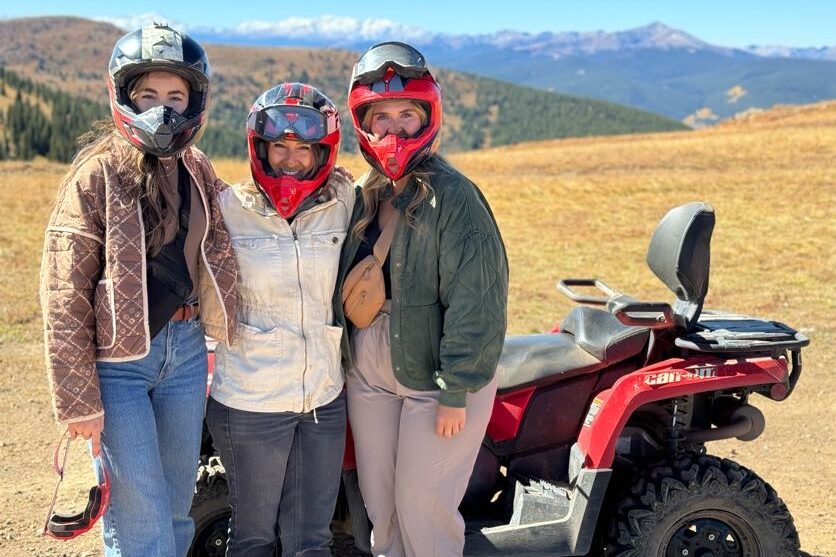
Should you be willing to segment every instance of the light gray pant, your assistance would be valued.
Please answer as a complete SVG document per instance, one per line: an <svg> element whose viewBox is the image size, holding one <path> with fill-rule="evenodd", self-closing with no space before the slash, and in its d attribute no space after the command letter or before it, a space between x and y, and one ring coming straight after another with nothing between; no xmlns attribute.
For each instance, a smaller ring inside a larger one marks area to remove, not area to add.
<svg viewBox="0 0 836 557"><path fill-rule="evenodd" d="M464 544L464 521L457 509L465 492L491 414L496 388L495 380L477 392L467 395L466 427L451 440L435 434L439 391L415 391L402 386L394 377L391 362L388 306L383 310L368 329L355 330L353 341L355 367L350 370L347 379L348 412L355 445L359 484L373 528L371 542L373 555L389 557L461 557Z"/></svg>

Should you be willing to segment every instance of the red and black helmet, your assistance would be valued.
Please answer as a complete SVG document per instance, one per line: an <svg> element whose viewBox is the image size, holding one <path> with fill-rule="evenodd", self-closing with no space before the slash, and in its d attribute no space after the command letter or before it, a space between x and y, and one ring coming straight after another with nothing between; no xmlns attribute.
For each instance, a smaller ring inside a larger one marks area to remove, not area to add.
<svg viewBox="0 0 836 557"><path fill-rule="evenodd" d="M437 150L442 118L441 90L428 68L424 56L410 45L398 42L384 42L371 47L354 66L348 100L348 105L362 154L369 163L392 180L396 180L411 171ZM427 123L412 137L405 138L392 134L378 140L362 127L363 118L372 102L392 99L415 100L427 108ZM390 164L393 159L395 163L390 171Z"/></svg>
<svg viewBox="0 0 836 557"><path fill-rule="evenodd" d="M335 104L325 95L313 86L301 83L283 83L264 92L253 104L247 120L247 133L249 160L253 178L257 186L268 199L279 214L285 218L294 214L302 202L326 183L335 166L340 144L340 118ZM267 154L269 144L284 138L319 145L319 157L313 170L302 176L276 175L269 164Z"/></svg>
<svg viewBox="0 0 836 557"><path fill-rule="evenodd" d="M199 140L205 128L208 108L210 68L207 56L204 50L195 40L163 24L155 23L127 34L116 42L109 64L109 89L111 113L117 129L129 142L142 151L159 156L170 156L181 152ZM176 74L185 79L189 86L189 104L183 115L169 107L157 106L139 114L130 98L131 88L140 76L151 71L164 71Z"/></svg>

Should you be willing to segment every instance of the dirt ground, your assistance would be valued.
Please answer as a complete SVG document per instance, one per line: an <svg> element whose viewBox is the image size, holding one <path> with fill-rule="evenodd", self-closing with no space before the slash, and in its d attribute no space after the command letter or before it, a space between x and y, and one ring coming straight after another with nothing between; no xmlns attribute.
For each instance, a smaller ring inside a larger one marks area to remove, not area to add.
<svg viewBox="0 0 836 557"><path fill-rule="evenodd" d="M766 416L766 432L753 443L731 441L710 444L709 451L754 469L776 489L794 517L806 556L836 557L836 447L834 443L836 335L833 319L836 308L836 225L836 104L816 114L780 126L762 120L740 128L721 127L702 132L645 137L574 140L456 156L455 162L482 186L499 219L511 260L510 331L515 334L545 330L569 308L554 291L554 282L561 277L590 275L589 269L638 296L669 295L647 271L642 258L653 225L669 206L696 198L710 199L717 209L709 306L779 319L804 331L814 341L804 353L804 373L796 391L785 403L753 398ZM95 557L101 554L98 530L63 544L39 537L55 478L51 468L51 452L59 432L53 421L43 362L37 280L43 228L64 166L42 163L0 163L0 370L0 506L0 557L48 556ZM81 443L76 443L61 499L65 507L79 506L93 480ZM246 172L245 162L219 164L219 171L229 179ZM537 198L522 212L520 203ZM526 223L538 228L533 236Z"/></svg>

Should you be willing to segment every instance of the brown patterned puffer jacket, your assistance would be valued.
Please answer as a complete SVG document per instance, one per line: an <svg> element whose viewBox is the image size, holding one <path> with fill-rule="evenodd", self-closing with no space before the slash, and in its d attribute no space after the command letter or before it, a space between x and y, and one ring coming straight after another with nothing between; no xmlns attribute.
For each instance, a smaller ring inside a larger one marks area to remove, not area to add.
<svg viewBox="0 0 836 557"><path fill-rule="evenodd" d="M46 365L52 387L55 416L61 424L93 418L103 414L95 361L131 361L144 357L150 351L144 230L139 200L123 187L116 170L116 161L135 156L134 148L125 142L108 153L90 158L60 190L46 232L41 274L40 294L45 326ZM183 161L199 191L208 215L207 232L200 245L198 288L201 320L208 335L228 343L234 330L236 298L237 264L217 203L217 194L227 185L217 178L204 153L193 147L183 153Z"/></svg>

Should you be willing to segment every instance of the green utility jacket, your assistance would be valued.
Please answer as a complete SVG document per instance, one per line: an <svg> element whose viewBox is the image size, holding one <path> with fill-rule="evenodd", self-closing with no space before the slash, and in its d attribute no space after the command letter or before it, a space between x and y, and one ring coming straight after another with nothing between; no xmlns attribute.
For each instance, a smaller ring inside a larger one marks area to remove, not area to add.
<svg viewBox="0 0 836 557"><path fill-rule="evenodd" d="M467 392L475 392L490 382L494 376L504 342L508 285L508 265L503 242L491 210L478 188L455 169L434 157L421 168L432 173L429 179L433 192L414 212L414 225L409 226L403 213L417 191L417 183L411 180L392 203L401 214L389 253L392 296L390 327L391 355L394 375L402 385L415 390L442 390L440 404L453 407L465 407ZM351 366L349 343L352 325L346 322L341 302L342 286L362 240L350 231L362 214L363 204L360 193L364 176L356 187L358 195L341 258L334 301L335 318L344 328L342 351L344 363Z"/></svg>

